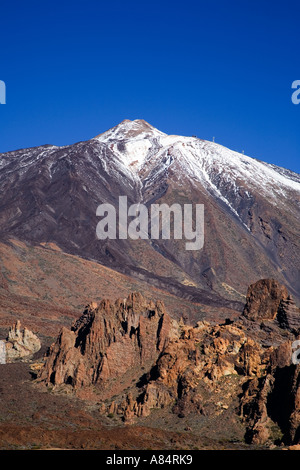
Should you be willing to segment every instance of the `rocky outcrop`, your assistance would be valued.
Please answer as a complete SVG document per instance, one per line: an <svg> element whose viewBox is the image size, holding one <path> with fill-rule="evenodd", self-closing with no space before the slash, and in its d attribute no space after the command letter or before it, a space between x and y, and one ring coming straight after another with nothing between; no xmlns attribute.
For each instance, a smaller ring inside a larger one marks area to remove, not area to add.
<svg viewBox="0 0 300 470"><path fill-rule="evenodd" d="M28 358L38 351L41 347L41 343L38 337L33 333L25 327L24 329L21 329L21 324L18 320L12 327L10 327L7 339L5 343L6 351L6 361L11 362L19 359Z"/></svg>
<svg viewBox="0 0 300 470"><path fill-rule="evenodd" d="M246 439L250 442L261 444L272 438L277 431L277 437L288 443L298 443L300 438L300 392L299 365L293 364L292 359L293 343L298 337L300 330L300 310L295 304L287 289L276 281L265 279L251 285L248 290L246 303L241 320L248 319L250 323L255 322L255 327L244 322L250 335L255 336L257 342L261 342L264 346L269 345L266 349L268 356L267 366L263 375L251 378L245 383L240 405L241 416L247 424L247 430ZM269 334L267 341L262 338L264 334Z"/></svg>
<svg viewBox="0 0 300 470"><path fill-rule="evenodd" d="M300 366L291 363L291 357L292 345L290 341L286 341L272 352L266 372L261 378L255 378L247 381L241 401L241 415L247 423L247 428L246 440L253 443L260 444L265 442L269 439L274 438L274 430L277 426L277 435L283 442L295 444L299 443L300 439Z"/></svg>
<svg viewBox="0 0 300 470"><path fill-rule="evenodd" d="M274 320L276 319L280 327L297 332L297 329L300 328L300 310L295 304L294 300L289 294L285 286L281 285L275 279L263 279L249 286L247 294L246 303L243 312L243 317L252 321Z"/></svg>
<svg viewBox="0 0 300 470"><path fill-rule="evenodd" d="M176 325L177 336L173 334L148 372L141 377L137 396L134 399L131 392L120 400L115 400L106 405L102 402L100 412L107 415L122 416L124 421L130 422L136 417L145 417L149 415L152 409L172 406L173 412L181 416L192 413L207 414L202 396L197 389L199 383L203 383L207 393L212 393L216 385L222 378L231 376L240 377L253 376L264 372L267 362L262 349L246 336L242 330L230 324L212 326L206 321L197 323L194 327L180 323Z"/></svg>
<svg viewBox="0 0 300 470"><path fill-rule="evenodd" d="M243 311L243 316L250 320L257 321L267 319L272 320L276 318L281 302L287 300L289 296L288 292L285 286L280 285L275 279L263 279L249 286L247 293L246 304Z"/></svg>
<svg viewBox="0 0 300 470"><path fill-rule="evenodd" d="M140 371L142 367L149 367L157 358L159 354L166 346L172 333L172 321L161 302L148 302L141 294L136 293L123 300L119 299L114 303L104 299L99 305L93 303L88 306L82 316L74 324L70 330L63 328L55 344L51 346L45 365L38 379L55 385L70 384L76 389L95 384L99 386L118 380L121 389L120 380L121 376L126 381L132 374L132 370ZM115 388L119 387L115 383Z"/></svg>
<svg viewBox="0 0 300 470"><path fill-rule="evenodd" d="M281 327L297 332L300 327L300 309L296 305L293 299L292 299L290 295L287 299L282 300L279 306L277 315L277 319Z"/></svg>
<svg viewBox="0 0 300 470"><path fill-rule="evenodd" d="M289 305L297 315L297 310L285 288L272 280L262 280L249 288L245 309L241 317L234 321L227 320L221 324L211 324L206 321L200 321L194 326L172 320L161 302L149 302L139 294L131 294L126 300L117 300L114 304L104 299L99 305L91 303L70 330L63 328L56 342L51 347L38 376L38 381L56 387L68 387L73 392L83 397L90 393L94 393L99 404L99 412L108 416L121 417L127 424L140 417L144 418L150 415L152 409L166 408L181 417L192 415L207 416L230 412L236 416L236 409L246 428L246 441L260 444L280 438L288 444L297 444L300 440L300 408L299 365L292 363L292 344L299 336L296 320L287 326L282 318L291 319Z"/></svg>

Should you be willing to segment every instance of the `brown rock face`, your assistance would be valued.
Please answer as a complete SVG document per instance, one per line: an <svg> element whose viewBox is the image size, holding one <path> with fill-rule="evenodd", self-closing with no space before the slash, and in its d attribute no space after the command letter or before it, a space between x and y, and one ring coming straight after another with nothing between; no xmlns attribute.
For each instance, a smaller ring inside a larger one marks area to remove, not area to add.
<svg viewBox="0 0 300 470"><path fill-rule="evenodd" d="M290 295L288 299L283 299L280 304L278 310L277 319L281 327L292 330L296 332L300 327L300 310L295 304L292 298L291 299Z"/></svg>
<svg viewBox="0 0 300 470"><path fill-rule="evenodd" d="M278 426L277 433L283 442L296 444L300 442L300 403L299 399L300 389L300 365L292 364L291 357L292 345L289 340L283 343L271 353L268 367L264 376L259 379L257 377L248 381L245 385L244 393L241 399L241 416L246 419L248 430L247 428L246 439L250 442L260 444L265 442L272 437L272 433L274 433L274 424Z"/></svg>
<svg viewBox="0 0 300 470"><path fill-rule="evenodd" d="M247 293L246 305L244 306L243 316L250 320L257 321L267 319L273 320L277 315L279 307L282 301L286 301L289 296L287 289L283 286L273 279L263 279L249 286Z"/></svg>
<svg viewBox="0 0 300 470"><path fill-rule="evenodd" d="M244 314L238 320L217 324L201 321L194 326L171 320L161 302L148 302L139 294L131 294L126 300L118 300L113 304L104 299L99 305L91 304L69 330L63 328L55 344L51 346L48 356L38 376L40 382L68 388L85 399L96 392L98 402L100 394L99 412L110 417L121 417L127 424L140 417L146 418L154 408L159 409L166 408L180 417L195 416L202 417L218 416L228 412L238 420L237 409L244 425L247 440L258 445L281 438L287 445L300 443L300 404L299 365L292 363L293 342L300 338L298 330L284 324L282 317L291 321L290 306L297 313L285 288L272 280L262 280L249 288Z"/></svg>
<svg viewBox="0 0 300 470"><path fill-rule="evenodd" d="M253 321L268 320L272 320L276 319L281 328L292 330L296 332L299 327L300 329L300 309L296 306L294 301L287 291L286 287L280 284L275 279L263 279L251 285L248 289L246 303L243 312L243 316L249 320Z"/></svg>
<svg viewBox="0 0 300 470"><path fill-rule="evenodd" d="M51 346L47 360L39 378L54 385L69 384L76 388L96 384L100 385L123 376L132 369L148 366L156 360L161 350L166 346L171 329L171 319L165 311L162 302L149 303L139 294L131 294L127 299L117 300L113 305L107 300L103 300L99 306L92 304L86 308L85 312L74 324L71 331L63 327L55 344Z"/></svg>

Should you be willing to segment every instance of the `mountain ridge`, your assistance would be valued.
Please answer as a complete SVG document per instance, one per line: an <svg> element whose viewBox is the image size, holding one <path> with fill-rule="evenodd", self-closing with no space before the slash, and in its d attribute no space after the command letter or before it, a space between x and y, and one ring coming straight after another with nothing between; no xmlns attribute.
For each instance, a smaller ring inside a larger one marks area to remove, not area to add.
<svg viewBox="0 0 300 470"><path fill-rule="evenodd" d="M208 296L238 303L246 293L247 286L258 279L272 277L285 284L296 299L300 299L299 219L300 205L300 176L289 171L232 151L218 144L193 137L166 135L141 119L133 121L126 120L93 139L61 147L49 145L0 154L0 185L3 196L0 207L0 236L3 241L14 238L36 245L54 243L65 252L94 261L136 278L141 277L152 285L163 285L166 290L198 302L207 292ZM97 240L95 231L98 220L96 216L97 206L104 202L117 205L118 195L127 196L129 204L143 202L149 208L151 204L205 204L205 240L203 249L196 253L187 253L181 240ZM194 287L184 285L185 279Z"/></svg>

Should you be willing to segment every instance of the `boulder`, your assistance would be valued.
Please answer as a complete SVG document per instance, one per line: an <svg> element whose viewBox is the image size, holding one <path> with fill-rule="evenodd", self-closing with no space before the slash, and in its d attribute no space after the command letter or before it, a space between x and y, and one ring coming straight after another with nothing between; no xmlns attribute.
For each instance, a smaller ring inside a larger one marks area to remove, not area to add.
<svg viewBox="0 0 300 470"><path fill-rule="evenodd" d="M21 329L21 324L19 320L9 329L8 336L5 343L6 351L6 361L11 362L18 359L27 358L38 352L41 347L41 343L39 338L32 332L25 327L24 329Z"/></svg>
<svg viewBox="0 0 300 470"><path fill-rule="evenodd" d="M273 279L262 279L249 286L247 293L246 302L243 312L243 315L249 320L255 321L266 320L272 320L276 318L281 302L286 300L289 298L289 294L285 286L282 285Z"/></svg>

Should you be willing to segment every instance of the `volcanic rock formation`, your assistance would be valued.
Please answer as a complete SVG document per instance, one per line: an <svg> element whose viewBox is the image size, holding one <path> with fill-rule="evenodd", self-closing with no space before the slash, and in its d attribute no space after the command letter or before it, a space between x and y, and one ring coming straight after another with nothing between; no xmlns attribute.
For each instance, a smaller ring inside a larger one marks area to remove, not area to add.
<svg viewBox="0 0 300 470"><path fill-rule="evenodd" d="M247 319L257 321L265 319L275 319L282 302L287 300L289 296L288 292L285 286L281 286L275 279L263 279L248 287L247 299L243 314Z"/></svg>
<svg viewBox="0 0 300 470"><path fill-rule="evenodd" d="M51 346L48 358L40 376L41 379L56 385L65 383L70 384L76 389L80 387L95 384L104 387L107 382L114 380L120 380L130 369L148 367L155 362L161 352L166 346L172 332L172 322L161 302L147 302L139 293L131 295L126 299L111 303L107 300L103 300L99 305L93 303L88 306L81 317L74 324L70 330L63 328L55 344Z"/></svg>
<svg viewBox="0 0 300 470"><path fill-rule="evenodd" d="M12 327L10 327L7 339L5 343L6 351L6 361L11 362L18 359L26 358L31 356L35 353L40 350L41 346L40 339L31 331L25 327L22 331L19 319Z"/></svg>
<svg viewBox="0 0 300 470"><path fill-rule="evenodd" d="M285 288L272 280L262 280L250 286L244 313L236 320L217 324L201 321L193 326L172 320L166 312L161 302L148 302L139 294L131 294L126 300L119 300L112 304L105 299L99 305L91 304L70 330L63 328L56 342L51 347L38 377L37 382L54 386L54 390L65 387L82 397L92 397L94 392L98 401L100 395L99 410L102 414L118 416L129 423L138 417L149 416L153 408L166 408L181 417L189 415L209 416L229 409L235 415L239 414L244 424L248 442L263 443L274 438L275 427L285 443L294 444L299 442L300 417L299 394L299 366L292 363L292 347L300 332L299 324L300 310L294 307L294 328L287 328L277 318L288 300L292 301Z"/></svg>

